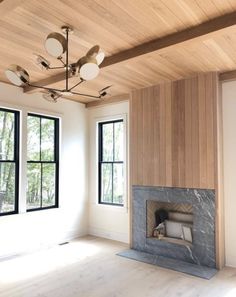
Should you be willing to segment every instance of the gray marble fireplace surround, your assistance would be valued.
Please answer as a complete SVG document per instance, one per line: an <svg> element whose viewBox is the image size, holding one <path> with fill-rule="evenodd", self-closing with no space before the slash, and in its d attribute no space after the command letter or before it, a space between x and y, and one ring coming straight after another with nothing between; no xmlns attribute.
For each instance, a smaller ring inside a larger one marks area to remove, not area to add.
<svg viewBox="0 0 236 297"><path fill-rule="evenodd" d="M215 235L215 190L201 189L174 188L166 187L155 187L133 186L132 213L132 248L137 251L144 252L152 255L164 257L202 266L206 266L212 268L216 268ZM193 205L193 246L181 245L160 240L146 236L146 205L148 200L172 203L187 203Z"/></svg>

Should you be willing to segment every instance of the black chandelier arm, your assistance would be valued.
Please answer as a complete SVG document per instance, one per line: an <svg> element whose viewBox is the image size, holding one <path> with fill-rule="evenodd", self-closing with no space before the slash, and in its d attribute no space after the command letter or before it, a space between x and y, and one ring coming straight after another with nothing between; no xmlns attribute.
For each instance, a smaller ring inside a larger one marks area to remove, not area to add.
<svg viewBox="0 0 236 297"><path fill-rule="evenodd" d="M84 82L84 80L80 78L80 81L68 90L69 91L73 90L75 88L79 85Z"/></svg>
<svg viewBox="0 0 236 297"><path fill-rule="evenodd" d="M59 89L45 87L32 84L28 83L27 84L28 86L37 88L46 90L51 91L59 92L63 92L63 90Z"/></svg>
<svg viewBox="0 0 236 297"><path fill-rule="evenodd" d="M64 61L63 60L63 56L62 58L61 56L57 58L63 65L65 68L66 65Z"/></svg>
<svg viewBox="0 0 236 297"><path fill-rule="evenodd" d="M76 95L78 95L91 98L97 99L101 99L103 97L100 95L98 96L92 95L81 93L75 92L71 92L71 94Z"/></svg>

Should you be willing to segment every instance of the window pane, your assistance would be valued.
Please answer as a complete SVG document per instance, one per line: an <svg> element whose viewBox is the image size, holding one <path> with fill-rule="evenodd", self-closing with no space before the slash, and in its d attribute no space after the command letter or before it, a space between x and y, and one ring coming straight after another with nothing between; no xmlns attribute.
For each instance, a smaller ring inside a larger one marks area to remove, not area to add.
<svg viewBox="0 0 236 297"><path fill-rule="evenodd" d="M54 120L50 119L42 118L41 121L41 160L44 161L54 161Z"/></svg>
<svg viewBox="0 0 236 297"><path fill-rule="evenodd" d="M113 125L115 125L114 127L115 133L114 137L115 141L115 161L123 161L123 150L124 146L123 141L124 137L123 136L123 122L118 122Z"/></svg>
<svg viewBox="0 0 236 297"><path fill-rule="evenodd" d="M119 204L123 204L124 186L123 168L123 164L113 164L113 203Z"/></svg>
<svg viewBox="0 0 236 297"><path fill-rule="evenodd" d="M28 132L27 137L27 156L28 160L35 161L39 161L40 159L40 117L28 116L27 125Z"/></svg>
<svg viewBox="0 0 236 297"><path fill-rule="evenodd" d="M101 171L101 202L113 203L112 202L112 164L102 164Z"/></svg>
<svg viewBox="0 0 236 297"><path fill-rule="evenodd" d="M2 111L0 111L0 160L13 160L14 158L14 113Z"/></svg>
<svg viewBox="0 0 236 297"><path fill-rule="evenodd" d="M41 206L41 201L40 203L41 197L41 164L37 163L28 163L27 166L27 209L38 208Z"/></svg>
<svg viewBox="0 0 236 297"><path fill-rule="evenodd" d="M42 171L42 206L45 207L55 205L55 164L43 164Z"/></svg>
<svg viewBox="0 0 236 297"><path fill-rule="evenodd" d="M16 210L15 209L15 164L13 163L0 163L0 213L9 212Z"/></svg>
<svg viewBox="0 0 236 297"><path fill-rule="evenodd" d="M113 161L113 123L108 123L110 124L104 124L102 125L103 133L103 140L102 138L103 144L103 161Z"/></svg>

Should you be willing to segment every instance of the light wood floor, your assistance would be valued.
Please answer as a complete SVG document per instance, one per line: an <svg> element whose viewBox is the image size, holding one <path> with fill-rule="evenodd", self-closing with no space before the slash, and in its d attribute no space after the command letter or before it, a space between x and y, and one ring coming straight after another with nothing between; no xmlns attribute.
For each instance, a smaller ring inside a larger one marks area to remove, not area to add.
<svg viewBox="0 0 236 297"><path fill-rule="evenodd" d="M204 297L236 297L236 269L226 268L209 281L190 276L143 263L138 262L117 256L115 254L128 246L117 242L91 237L88 237L73 241L69 245L59 246L28 255L5 261L0 263L0 297L99 297Z"/></svg>

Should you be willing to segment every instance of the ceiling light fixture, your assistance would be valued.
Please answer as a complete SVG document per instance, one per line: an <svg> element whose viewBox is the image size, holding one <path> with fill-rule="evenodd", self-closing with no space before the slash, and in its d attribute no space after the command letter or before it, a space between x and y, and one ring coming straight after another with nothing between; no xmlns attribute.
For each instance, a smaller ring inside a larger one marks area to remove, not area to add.
<svg viewBox="0 0 236 297"><path fill-rule="evenodd" d="M69 63L69 34L74 32L70 26L63 26L61 29L65 37L61 34L56 32L50 33L47 37L45 43L45 48L48 54L56 58L62 63L62 66L56 67L51 67L51 63L46 59L40 55L34 54L36 58L35 61L36 65L42 70L65 69L65 89L58 89L31 84L28 72L18 65L11 65L5 72L6 75L10 82L18 86L29 86L41 89L46 92L43 96L44 99L51 102L57 102L57 99L63 96L78 95L94 99L100 99L109 94L105 91L112 86L106 87L99 91L97 95L84 94L79 92L74 91L75 88L86 81L91 80L97 77L100 70L99 65L103 62L105 55L98 45L91 48L87 53L87 54L74 63ZM71 76L80 77L80 81L73 86L69 88L69 77Z"/></svg>
<svg viewBox="0 0 236 297"><path fill-rule="evenodd" d="M21 67L17 65L13 64L5 71L5 73L9 81L14 84L18 86L21 86L26 84L29 83L29 76L28 72Z"/></svg>

